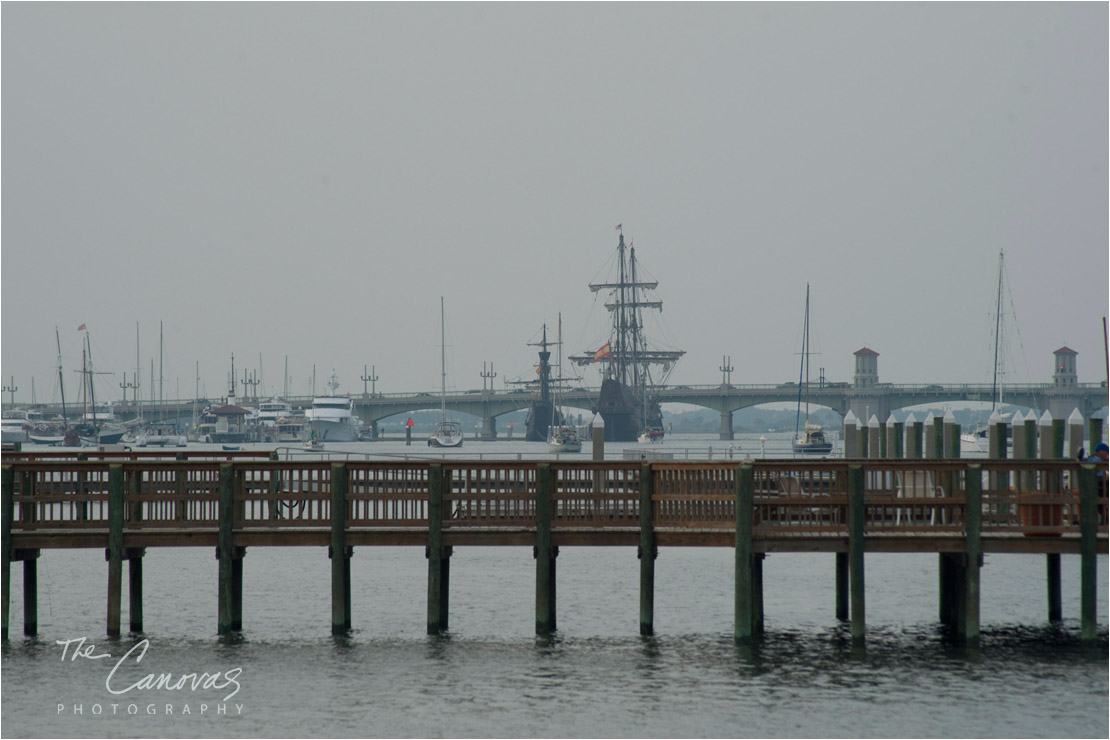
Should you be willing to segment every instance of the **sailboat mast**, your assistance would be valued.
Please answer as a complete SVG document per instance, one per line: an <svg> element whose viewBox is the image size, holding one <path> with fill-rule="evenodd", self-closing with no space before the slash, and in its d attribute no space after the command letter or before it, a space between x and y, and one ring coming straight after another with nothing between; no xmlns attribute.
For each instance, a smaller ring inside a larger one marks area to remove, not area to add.
<svg viewBox="0 0 1110 740"><path fill-rule="evenodd" d="M805 387L807 408L807 425L808 423L808 379L803 387L803 378L808 378L806 374L808 343L809 294L809 284L807 283L806 297L803 330L802 355L801 363L799 369L799 380L798 401L796 413L796 423L795 436L797 437L800 427L800 421L803 389Z"/></svg>
<svg viewBox="0 0 1110 740"><path fill-rule="evenodd" d="M996 408L1001 401L998 380L999 368L999 357L1000 351L999 346L1001 334L1001 312L1003 288L1003 265L1004 253L1000 249L999 258L999 271L996 304L996 319L993 375L992 388L992 413Z"/></svg>
<svg viewBox="0 0 1110 740"><path fill-rule="evenodd" d="M68 422L65 399L64 388L64 380L62 366L62 354L60 346L60 334L56 326L56 336L58 352L58 368L59 382L62 404L62 413L64 426L68 427Z"/></svg>
<svg viewBox="0 0 1110 740"><path fill-rule="evenodd" d="M96 424L96 410L93 365L91 357L91 341L86 330L85 342L88 352L88 377L89 399L92 417L92 422L95 427Z"/></svg>
<svg viewBox="0 0 1110 740"><path fill-rule="evenodd" d="M446 419L446 380L445 357L445 318L444 299L441 295L441 385L442 389L441 398L441 411L444 422Z"/></svg>
<svg viewBox="0 0 1110 740"><path fill-rule="evenodd" d="M627 383L626 353L627 349L626 342L626 337L628 321L627 312L627 289L625 251L625 246L622 230L620 234L618 247L619 257L619 306L617 312L618 317L617 344L615 356L617 360L617 370L620 382Z"/></svg>

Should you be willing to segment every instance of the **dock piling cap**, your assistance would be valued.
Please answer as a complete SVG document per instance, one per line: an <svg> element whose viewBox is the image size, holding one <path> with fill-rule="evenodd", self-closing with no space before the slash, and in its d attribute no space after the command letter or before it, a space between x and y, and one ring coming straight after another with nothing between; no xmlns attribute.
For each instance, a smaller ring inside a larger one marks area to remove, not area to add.
<svg viewBox="0 0 1110 740"><path fill-rule="evenodd" d="M595 428L599 428L605 426L603 417L599 414L596 414L590 425Z"/></svg>

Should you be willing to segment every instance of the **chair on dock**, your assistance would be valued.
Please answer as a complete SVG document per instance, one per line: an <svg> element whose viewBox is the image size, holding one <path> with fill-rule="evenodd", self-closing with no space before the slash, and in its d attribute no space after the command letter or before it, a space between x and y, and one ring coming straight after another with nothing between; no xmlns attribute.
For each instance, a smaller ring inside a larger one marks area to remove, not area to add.
<svg viewBox="0 0 1110 740"><path fill-rule="evenodd" d="M915 499L940 498L944 496L944 489L935 483L932 471L919 471L896 472L897 498ZM930 506L929 524L935 526L937 517L937 507ZM900 524L902 507L898 507L896 514L896 524Z"/></svg>

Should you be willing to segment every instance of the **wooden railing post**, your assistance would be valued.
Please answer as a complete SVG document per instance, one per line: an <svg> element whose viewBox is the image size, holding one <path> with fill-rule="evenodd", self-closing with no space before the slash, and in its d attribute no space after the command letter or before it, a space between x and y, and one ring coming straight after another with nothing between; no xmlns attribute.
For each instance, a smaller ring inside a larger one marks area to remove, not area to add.
<svg viewBox="0 0 1110 740"><path fill-rule="evenodd" d="M753 562L754 465L748 463L740 466L736 471L735 488L734 611L734 641L742 644L749 643L753 640L756 630L756 609L754 589Z"/></svg>
<svg viewBox="0 0 1110 740"><path fill-rule="evenodd" d="M865 599L864 576L864 471L862 466L853 465L848 468L848 513L851 632L853 645L862 646L865 639Z"/></svg>
<svg viewBox="0 0 1110 740"><path fill-rule="evenodd" d="M652 495L654 490L654 471L652 465L648 463L641 466L640 481L640 544L638 550L638 556L640 560L640 635L653 635L653 616L655 565L657 550L655 542Z"/></svg>
<svg viewBox="0 0 1110 740"><path fill-rule="evenodd" d="M350 565L351 551L346 545L348 471L345 464L332 464L331 469L331 544L328 555L331 559L332 587L332 634L343 634L351 630L350 577Z"/></svg>

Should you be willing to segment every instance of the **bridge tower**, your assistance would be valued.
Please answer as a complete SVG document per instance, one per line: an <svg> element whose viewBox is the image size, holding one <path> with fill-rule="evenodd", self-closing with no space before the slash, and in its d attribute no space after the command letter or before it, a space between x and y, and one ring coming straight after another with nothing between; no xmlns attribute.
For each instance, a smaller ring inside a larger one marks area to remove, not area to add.
<svg viewBox="0 0 1110 740"><path fill-rule="evenodd" d="M849 409L866 425L872 416L885 421L890 412L888 396L878 387L879 379L877 365L879 353L865 346L854 353L855 359L855 372L853 378L853 388L849 395Z"/></svg>
<svg viewBox="0 0 1110 740"><path fill-rule="evenodd" d="M1066 345L1054 351L1054 368L1052 388L1046 393L1048 410L1053 418L1060 419L1067 418L1073 410L1078 409L1085 417L1090 415L1091 409L1084 409L1083 399L1078 387L1077 358L1078 353Z"/></svg>
<svg viewBox="0 0 1110 740"><path fill-rule="evenodd" d="M877 359L879 354L866 346L854 353L855 359L854 388L861 388L875 387L878 383Z"/></svg>

